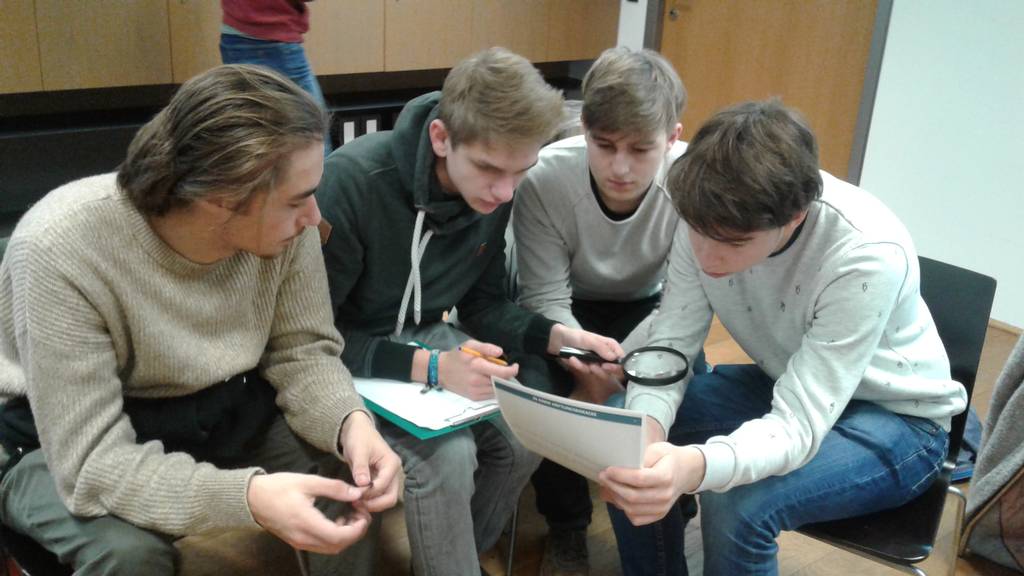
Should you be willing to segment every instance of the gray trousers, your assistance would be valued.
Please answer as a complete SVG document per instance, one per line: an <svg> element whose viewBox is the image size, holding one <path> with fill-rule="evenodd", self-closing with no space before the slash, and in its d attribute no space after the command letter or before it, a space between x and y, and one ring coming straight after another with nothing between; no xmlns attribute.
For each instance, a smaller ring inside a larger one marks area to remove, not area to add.
<svg viewBox="0 0 1024 576"><path fill-rule="evenodd" d="M178 558L171 536L140 528L112 515L92 518L78 517L71 514L57 494L54 481L39 449L27 455L4 476L0 489L0 520L8 527L31 538L55 554L63 564L70 566L80 575L174 575ZM277 416L262 442L236 466L259 465L269 473L282 472L314 473L351 482L348 469L332 455L321 452L297 437L287 425L283 416ZM359 542L338 555L305 554L312 575L371 575L380 520L376 516L369 533ZM323 499L316 504L330 519L347 513L349 504Z"/></svg>
<svg viewBox="0 0 1024 576"><path fill-rule="evenodd" d="M404 507L414 572L418 576L479 576L479 553L489 549L497 542L517 505L520 494L540 461L539 457L521 445L502 418L498 417L434 438L422 440L383 420L379 420L381 434L402 460L405 474ZM418 340L441 350L451 349L467 339L466 335L447 324L438 323L421 327L406 328L396 341Z"/></svg>

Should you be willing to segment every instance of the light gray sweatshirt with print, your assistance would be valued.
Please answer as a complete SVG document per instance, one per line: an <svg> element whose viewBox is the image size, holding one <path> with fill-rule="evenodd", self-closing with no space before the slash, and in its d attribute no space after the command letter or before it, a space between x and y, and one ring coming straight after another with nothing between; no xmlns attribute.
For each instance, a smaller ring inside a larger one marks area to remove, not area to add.
<svg viewBox="0 0 1024 576"><path fill-rule="evenodd" d="M678 348L692 358L700 351L715 313L739 345L775 382L771 412L747 422L728 436L717 436L698 447L704 453L708 468L699 490L723 490L797 469L814 457L822 441L852 398L874 402L896 413L930 418L948 430L951 416L966 408L966 390L951 378L948 360L930 314L920 295L918 257L906 228L888 208L867 192L823 172L824 191L821 199L812 203L801 232L790 247L745 271L715 280L702 272L693 254L685 221L678 228L660 313L653 320L646 342ZM659 388L629 385L627 407L648 413L669 429L682 399L689 377L676 386Z"/></svg>

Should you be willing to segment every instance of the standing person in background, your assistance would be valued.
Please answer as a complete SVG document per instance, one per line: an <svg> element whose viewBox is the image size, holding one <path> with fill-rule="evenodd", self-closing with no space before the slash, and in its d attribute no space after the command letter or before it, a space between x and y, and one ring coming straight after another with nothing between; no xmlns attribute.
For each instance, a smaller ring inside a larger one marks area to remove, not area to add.
<svg viewBox="0 0 1024 576"><path fill-rule="evenodd" d="M682 127L679 121L687 100L684 86L669 62L656 52L619 47L606 50L594 63L582 81L582 121L584 134L547 145L520 187L513 218L518 259L519 304L565 325L585 329L622 341L645 340L646 334L629 337L657 309L673 237L679 221L663 183L670 164L684 152L685 144L678 140ZM586 478L546 459L532 477L538 509L548 522L549 533L541 570L542 576L577 576L589 573L586 531L591 519L592 506ZM549 375L550 392L601 404L612 394L622 391L622 386L608 374L567 370L562 361L536 358Z"/></svg>
<svg viewBox="0 0 1024 576"><path fill-rule="evenodd" d="M515 189L561 122L563 100L529 61L504 49L491 48L460 62L449 72L441 91L423 95L406 104L393 131L365 135L336 150L328 159L317 195L329 236L323 248L337 325L347 341L342 357L355 375L424 383L475 399L494 396L490 376L509 378L518 375L519 364L502 366L459 350L464 344L490 357L507 353L513 361L530 354L555 353L564 345L594 349L610 360L622 355L615 341L557 323L513 304L507 295L504 240ZM402 458L406 476L404 505L416 576L479 575L478 553L495 545L539 459L521 445L500 416L435 438L420 440L391 423L381 422L381 432ZM445 313L457 306L459 327L444 321Z"/></svg>
<svg viewBox="0 0 1024 576"><path fill-rule="evenodd" d="M165 108L138 131L118 172L78 180L52 191L21 218L0 265L0 436L6 458L0 491L0 515L5 526L40 543L79 574L174 575L178 560L172 538L217 529L261 526L297 549L317 552L308 558L313 575L373 574L373 536L365 538L371 515L396 504L400 461L374 427L339 356L344 343L333 325L317 226L320 216L313 194L321 175L326 113L308 94L276 72L257 66L217 66L183 84Z"/></svg>
<svg viewBox="0 0 1024 576"><path fill-rule="evenodd" d="M266 66L285 75L309 93L326 109L326 103L316 77L309 63L303 45L303 35L309 30L309 10L306 4L313 0L221 0L223 18L221 27L220 50L223 64L256 64ZM329 135L325 140L325 156L332 151Z"/></svg>

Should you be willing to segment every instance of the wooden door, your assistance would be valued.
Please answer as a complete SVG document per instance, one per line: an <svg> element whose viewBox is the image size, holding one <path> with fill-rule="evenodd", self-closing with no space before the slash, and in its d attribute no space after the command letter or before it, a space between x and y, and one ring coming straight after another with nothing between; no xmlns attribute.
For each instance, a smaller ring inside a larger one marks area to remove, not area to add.
<svg viewBox="0 0 1024 576"><path fill-rule="evenodd" d="M6 93L39 91L43 89L35 20L33 0L0 0L0 60L3 70L0 74L0 93Z"/></svg>
<svg viewBox="0 0 1024 576"><path fill-rule="evenodd" d="M44 90L58 90L136 85L166 84L172 81L167 0L137 0L129 2L117 2L106 0L35 0L39 48Z"/></svg>
<svg viewBox="0 0 1024 576"><path fill-rule="evenodd" d="M683 119L685 139L689 140L704 121L718 109L742 101L779 96L786 105L799 109L808 119L818 138L822 168L842 178L846 178L878 0L666 0L660 50L675 66L688 90L689 100Z"/></svg>

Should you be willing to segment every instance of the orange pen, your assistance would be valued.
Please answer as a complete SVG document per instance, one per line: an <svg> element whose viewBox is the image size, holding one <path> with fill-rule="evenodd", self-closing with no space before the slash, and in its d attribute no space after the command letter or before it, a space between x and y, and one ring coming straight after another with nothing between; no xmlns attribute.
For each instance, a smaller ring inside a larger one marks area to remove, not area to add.
<svg viewBox="0 0 1024 576"><path fill-rule="evenodd" d="M460 346L459 349L460 351L476 357L482 358L487 361L498 365L504 366L508 366L508 363L504 360L500 358L485 355L478 351L468 347L464 346Z"/></svg>

